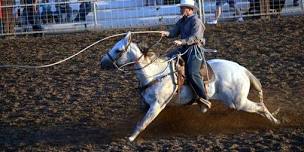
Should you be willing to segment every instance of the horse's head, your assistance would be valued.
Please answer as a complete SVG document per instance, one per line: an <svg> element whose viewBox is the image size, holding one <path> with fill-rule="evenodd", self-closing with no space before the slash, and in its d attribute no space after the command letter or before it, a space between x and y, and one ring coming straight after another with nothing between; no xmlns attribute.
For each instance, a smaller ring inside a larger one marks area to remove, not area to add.
<svg viewBox="0 0 304 152"><path fill-rule="evenodd" d="M101 68L117 68L123 65L133 61L132 55L130 54L131 36L131 32L128 32L126 36L115 44L105 55L101 57L101 61L100 62Z"/></svg>

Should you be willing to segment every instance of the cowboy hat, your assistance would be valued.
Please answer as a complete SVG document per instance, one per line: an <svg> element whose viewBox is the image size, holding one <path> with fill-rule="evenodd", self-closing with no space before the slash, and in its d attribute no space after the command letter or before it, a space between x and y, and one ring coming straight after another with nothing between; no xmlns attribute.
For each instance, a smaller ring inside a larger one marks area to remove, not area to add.
<svg viewBox="0 0 304 152"><path fill-rule="evenodd" d="M198 10L198 6L197 8L196 3L194 0L181 0L180 5L179 3L179 7L189 7L193 9L194 11Z"/></svg>

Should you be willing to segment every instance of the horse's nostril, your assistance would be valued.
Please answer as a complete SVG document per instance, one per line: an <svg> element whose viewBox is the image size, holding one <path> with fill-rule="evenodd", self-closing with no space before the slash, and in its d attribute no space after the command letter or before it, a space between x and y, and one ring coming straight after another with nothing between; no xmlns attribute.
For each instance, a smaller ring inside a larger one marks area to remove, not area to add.
<svg viewBox="0 0 304 152"><path fill-rule="evenodd" d="M105 67L103 63L101 61L100 63L100 67L103 68Z"/></svg>
<svg viewBox="0 0 304 152"><path fill-rule="evenodd" d="M102 69L103 66L103 62L101 61L100 60L99 64Z"/></svg>
<svg viewBox="0 0 304 152"><path fill-rule="evenodd" d="M103 67L103 63L104 61L103 60L104 56L101 56L100 62L100 66Z"/></svg>

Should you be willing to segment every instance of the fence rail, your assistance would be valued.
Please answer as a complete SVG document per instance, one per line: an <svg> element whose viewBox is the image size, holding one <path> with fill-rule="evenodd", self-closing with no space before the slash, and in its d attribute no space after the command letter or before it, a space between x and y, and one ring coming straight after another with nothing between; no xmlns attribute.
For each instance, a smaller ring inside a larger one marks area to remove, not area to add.
<svg viewBox="0 0 304 152"><path fill-rule="evenodd" d="M158 26L174 24L179 18L179 7L175 4L179 4L179 0L41 0L36 4L20 2L25 0L0 0L0 35L13 35L39 33L69 32L93 29L129 28ZM238 18L238 13L235 8L239 9L243 17L260 16L264 16L276 14L291 15L300 14L304 14L303 0L227 0L228 3L222 0L199 0L204 21L214 20L216 8L221 6L222 10L222 14L220 20L224 21ZM266 7L260 4L261 1ZM219 1L222 2L220 6ZM266 8L266 11L262 10Z"/></svg>

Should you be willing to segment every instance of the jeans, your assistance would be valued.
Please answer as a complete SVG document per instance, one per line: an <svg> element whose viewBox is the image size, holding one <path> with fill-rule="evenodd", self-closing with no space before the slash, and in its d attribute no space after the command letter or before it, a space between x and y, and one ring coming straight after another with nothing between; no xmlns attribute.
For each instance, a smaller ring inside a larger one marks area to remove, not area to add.
<svg viewBox="0 0 304 152"><path fill-rule="evenodd" d="M79 12L75 19L75 21L86 21L86 17L91 11L91 2L84 2L82 3L81 3Z"/></svg>
<svg viewBox="0 0 304 152"><path fill-rule="evenodd" d="M42 28L41 23L39 16L39 12L35 12L33 7L32 6L29 6L25 7L23 14L23 15L25 18L25 23L27 24L31 24L32 26L33 31L39 31L43 30L43 26Z"/></svg>
<svg viewBox="0 0 304 152"><path fill-rule="evenodd" d="M43 5L42 8L41 18L43 22L44 23L48 23L53 21L49 20L53 18L53 12L51 10L51 6L49 5Z"/></svg>
<svg viewBox="0 0 304 152"><path fill-rule="evenodd" d="M0 34L3 34L4 31L2 21L0 17Z"/></svg>
<svg viewBox="0 0 304 152"><path fill-rule="evenodd" d="M57 22L61 23L64 22L63 14L66 13L66 22L71 22L72 20L72 9L69 4L59 4L61 5L57 5L56 8L56 13L58 16Z"/></svg>
<svg viewBox="0 0 304 152"><path fill-rule="evenodd" d="M164 5L162 4L164 4L164 0L146 0L146 3L144 3L148 6Z"/></svg>
<svg viewBox="0 0 304 152"><path fill-rule="evenodd" d="M203 51L201 50L199 46L195 45L191 45L193 46L183 46L179 48L168 53L167 57L171 58L172 57L176 56L176 54L181 53L185 55L182 55L182 57L185 62L185 71L186 77L188 81L194 90L197 96L198 96L201 98L207 99L207 97L205 93L205 89L202 76L201 77L200 71L201 67L204 63L204 59L202 56Z"/></svg>

